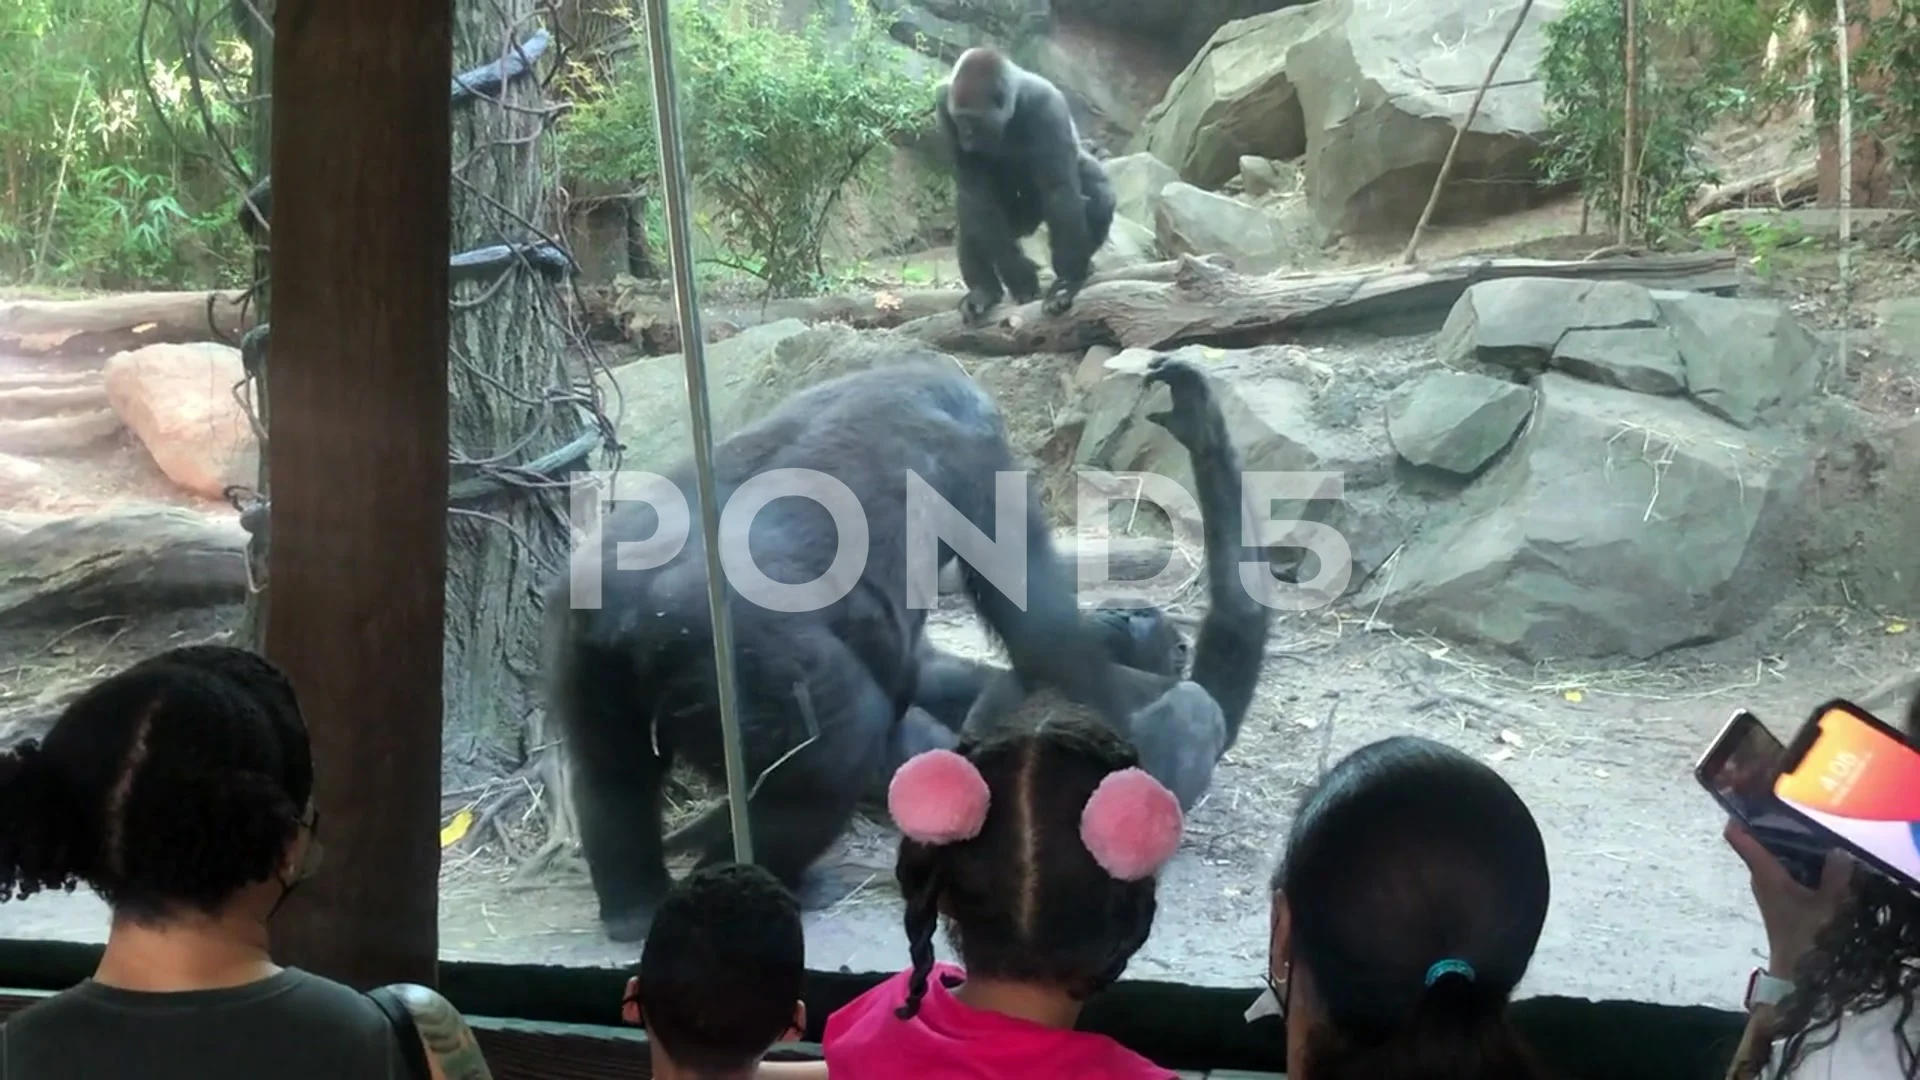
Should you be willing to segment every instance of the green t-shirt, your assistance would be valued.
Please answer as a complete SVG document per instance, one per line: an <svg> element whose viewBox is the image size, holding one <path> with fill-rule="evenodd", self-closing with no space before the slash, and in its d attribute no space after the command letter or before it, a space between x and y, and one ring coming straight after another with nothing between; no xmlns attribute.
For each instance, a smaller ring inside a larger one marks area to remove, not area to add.
<svg viewBox="0 0 1920 1080"><path fill-rule="evenodd" d="M90 980L18 1012L0 1026L0 1080L298 1080L404 1080L405 1066L393 1027L375 1002L349 987L291 967L250 985L213 990L172 992L133 991L102 985Z"/></svg>

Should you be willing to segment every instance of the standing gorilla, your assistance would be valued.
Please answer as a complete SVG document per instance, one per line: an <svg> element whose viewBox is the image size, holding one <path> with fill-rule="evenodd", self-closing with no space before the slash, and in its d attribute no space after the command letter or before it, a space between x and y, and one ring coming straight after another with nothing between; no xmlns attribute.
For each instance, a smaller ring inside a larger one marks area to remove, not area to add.
<svg viewBox="0 0 1920 1080"><path fill-rule="evenodd" d="M996 473L1017 470L997 406L956 364L887 365L813 386L715 447L716 482L722 502L748 480L772 470L814 470L850 489L864 513L868 538L856 573L840 567L838 525L825 506L807 497L774 497L743 528L754 565L768 578L787 585L846 575L848 592L818 611L777 612L730 593L745 766L753 784L750 821L755 859L815 906L833 898L805 887L808 870L838 836L887 765L951 733L923 715L903 722L915 695L926 611L907 602L908 470L985 534L996 526ZM649 570L622 570L615 559L617 544L644 541L660 529L660 515L645 501L617 505L580 560L600 563L602 606L574 608L565 576L547 594L553 658L550 709L568 740L575 810L603 925L614 940L639 940L669 885L662 837L661 786L677 758L716 780L724 779L702 536L696 528L673 557ZM1025 509L1026 603L1018 606L975 568L963 565L967 593L1025 683L1054 687L1119 725L1129 713L1117 701L1104 640L1076 609L1074 576L1056 555L1040 500L1029 493ZM729 830L703 833L702 865L732 860ZM698 518L692 467L685 463L668 475ZM957 557L942 545L940 563Z"/></svg>
<svg viewBox="0 0 1920 1080"><path fill-rule="evenodd" d="M1047 225L1054 276L1042 310L1054 316L1068 311L1090 274L1092 254L1106 241L1115 209L1114 191L1101 163L1083 149L1063 94L1044 77L1025 71L991 48L972 48L963 53L937 92L936 112L956 168L959 262L968 291L960 307L964 322L976 326L1007 293L1023 305L1040 297L1037 266L1022 251L1019 240L1035 233L1043 222Z"/></svg>

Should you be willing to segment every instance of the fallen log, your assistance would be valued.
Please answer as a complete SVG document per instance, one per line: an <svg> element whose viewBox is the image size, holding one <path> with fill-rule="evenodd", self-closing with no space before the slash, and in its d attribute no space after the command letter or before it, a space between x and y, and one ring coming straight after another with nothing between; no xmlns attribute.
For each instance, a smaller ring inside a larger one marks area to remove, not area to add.
<svg viewBox="0 0 1920 1080"><path fill-rule="evenodd" d="M1379 267L1332 273L1248 277L1198 259L1183 258L1172 283L1117 281L1089 285L1062 317L1043 316L1038 303L1005 309L997 321L973 329L963 325L957 312L943 313L903 325L900 329L945 352L1003 356L1078 352L1093 346L1167 348L1188 344L1246 346L1283 340L1307 328L1362 325L1391 326L1398 332L1436 331L1455 302L1477 282L1523 277L1626 281L1653 288L1729 294L1738 290L1736 263L1731 251L1707 251L1666 255L1628 256L1572 261L1513 258L1469 258L1418 267Z"/></svg>
<svg viewBox="0 0 1920 1080"><path fill-rule="evenodd" d="M173 343L236 339L246 330L251 312L239 291L219 292L155 292L114 295L74 300L17 300L0 302L0 350L32 355L103 356L159 342Z"/></svg>
<svg viewBox="0 0 1920 1080"><path fill-rule="evenodd" d="M1813 162L1787 166L1705 189L1689 207L1689 220L1696 221L1710 214L1732 208L1757 207L1784 208L1814 198L1817 192L1817 164Z"/></svg>
<svg viewBox="0 0 1920 1080"><path fill-rule="evenodd" d="M0 628L40 625L68 625L101 615L146 613L241 602L247 594L246 533L232 520L214 518L185 508L152 504L126 506L86 515L50 521L10 537L0 537Z"/></svg>
<svg viewBox="0 0 1920 1080"><path fill-rule="evenodd" d="M709 344L751 327L790 318L812 324L824 322L843 323L858 329L888 329L956 310L966 293L964 289L877 290L865 293L779 299L748 305L703 305L703 320ZM626 339L640 345L645 353L655 355L680 352L677 312L671 297L630 296L589 299L587 315L620 327ZM1174 282L1181 264L1178 259L1119 268L1093 275L1089 286L1105 282ZM1202 263L1224 269L1232 267L1231 259L1218 254L1201 257Z"/></svg>

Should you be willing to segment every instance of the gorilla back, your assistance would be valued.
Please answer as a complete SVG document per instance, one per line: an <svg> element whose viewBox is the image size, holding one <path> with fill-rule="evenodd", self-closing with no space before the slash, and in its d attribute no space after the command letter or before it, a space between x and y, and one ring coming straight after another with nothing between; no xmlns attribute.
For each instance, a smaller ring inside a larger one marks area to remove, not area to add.
<svg viewBox="0 0 1920 1080"><path fill-rule="evenodd" d="M773 469L812 470L846 486L862 509L868 538L852 570L835 565L841 532L825 505L784 487L747 522L722 521L730 547L744 535L755 568L774 582L793 586L826 577L845 586L843 596L815 610L778 611L740 596L741 568L730 564L728 598L735 629L735 656L755 858L814 906L833 899L806 872L839 834L887 762L899 758L900 719L913 699L924 610L908 606L906 533L910 471L982 532L993 536L996 472L1017 470L997 407L956 365L908 364L855 373L803 391L715 448L716 483L724 504L743 484ZM550 705L568 738L574 804L603 923L616 940L637 940L669 883L662 848L661 785L677 759L718 781L724 776L703 547L696 527L678 552L649 570L618 570L615 545L649 539L660 517L644 502L614 506L596 542L577 557L598 561L603 602L598 609L572 608L566 579L548 594L553 657ZM1075 609L1073 576L1054 554L1039 501L1029 495L1025 512L1027 593L1024 611L971 566L963 567L968 595L1005 647L1014 669L1116 719L1125 717L1104 674L1108 663L1099 637ZM691 465L685 463L667 476L699 519ZM702 864L731 860L730 836L717 836L705 847ZM954 557L943 543L938 562Z"/></svg>

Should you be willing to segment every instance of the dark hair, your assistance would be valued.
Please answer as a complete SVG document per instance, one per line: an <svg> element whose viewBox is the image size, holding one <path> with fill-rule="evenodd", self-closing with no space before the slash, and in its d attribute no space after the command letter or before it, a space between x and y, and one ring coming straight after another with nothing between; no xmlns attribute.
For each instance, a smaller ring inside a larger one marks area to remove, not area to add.
<svg viewBox="0 0 1920 1080"><path fill-rule="evenodd" d="M904 1019L916 1015L934 962L933 936L942 915L947 916L949 936L969 975L1059 987L1080 1000L1115 982L1149 935L1156 908L1156 880L1118 881L1098 865L1080 837L1081 814L1097 786L1107 775L1139 764L1134 748L1104 724L1054 715L1036 731L962 742L957 751L974 763L990 790L990 803L982 831L971 840L933 847L902 838L895 873L905 900L905 923L913 964L909 996L897 1014Z"/></svg>
<svg viewBox="0 0 1920 1080"><path fill-rule="evenodd" d="M798 903L769 871L754 865L726 864L695 871L673 888L661 904L650 927L637 972L644 1022L649 1035L677 1066L700 1072L736 1072L752 1068L791 1025L804 987L804 936Z"/></svg>
<svg viewBox="0 0 1920 1080"><path fill-rule="evenodd" d="M1542 1075L1505 1016L1509 997L1530 963L1547 913L1551 885L1540 830L1522 800L1492 768L1458 751L1427 739L1401 735L1362 747L1337 764L1308 795L1294 823L1274 888L1283 893L1290 913L1290 956L1307 969L1323 1018L1305 1040L1303 1071L1314 1080L1394 1080L1401 1077L1471 1077L1477 1080L1520 1080Z"/></svg>
<svg viewBox="0 0 1920 1080"><path fill-rule="evenodd" d="M290 687L272 664L243 650L201 645L150 658L90 688L67 706L43 740L28 740L0 757L0 901L87 884L121 916L157 922L186 910L214 913L239 890L274 874L297 830L313 787L310 750Z"/></svg>
<svg viewBox="0 0 1920 1080"><path fill-rule="evenodd" d="M1842 1017L1891 1006L1898 1010L1895 1024L1900 1068L1907 1080L1920 1079L1920 1051L1909 1032L1920 984L1920 898L1908 888L1873 872L1856 874L1854 891L1831 924L1824 928L1794 972L1794 989L1782 1006L1781 1028L1789 1033L1783 1046L1781 1076L1788 1076L1812 1053L1835 1042ZM1920 692L1909 703L1904 725L1910 738L1920 741Z"/></svg>

